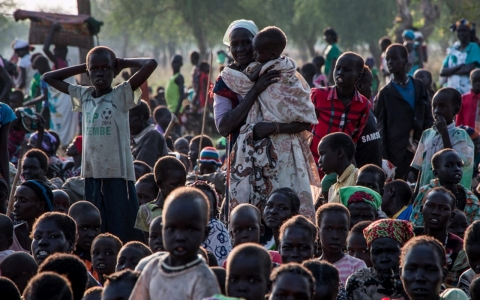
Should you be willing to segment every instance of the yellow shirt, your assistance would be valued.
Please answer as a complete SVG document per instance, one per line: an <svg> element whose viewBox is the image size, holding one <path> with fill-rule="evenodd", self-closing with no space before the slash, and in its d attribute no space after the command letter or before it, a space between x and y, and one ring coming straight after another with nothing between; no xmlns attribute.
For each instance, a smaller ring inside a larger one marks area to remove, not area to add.
<svg viewBox="0 0 480 300"><path fill-rule="evenodd" d="M330 187L329 192L329 197L328 202L331 203L341 203L340 201L339 194L339 190L344 187L352 186L356 186L356 181L358 170L352 163L341 175L337 177L337 182Z"/></svg>

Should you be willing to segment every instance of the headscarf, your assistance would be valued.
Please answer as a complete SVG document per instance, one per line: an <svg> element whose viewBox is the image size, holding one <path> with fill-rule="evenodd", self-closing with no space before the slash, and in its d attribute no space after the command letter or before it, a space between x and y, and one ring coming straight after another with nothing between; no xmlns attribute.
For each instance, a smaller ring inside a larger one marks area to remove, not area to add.
<svg viewBox="0 0 480 300"><path fill-rule="evenodd" d="M409 222L404 220L388 219L383 219L372 222L368 227L366 227L363 231L366 241L368 249L374 240L385 237L394 239L402 246L409 240L414 237L414 234L412 226Z"/></svg>
<svg viewBox="0 0 480 300"><path fill-rule="evenodd" d="M465 19L460 19L450 26L450 28L452 31L456 31L457 30L459 26L463 25L467 27L468 29L472 29L472 23Z"/></svg>
<svg viewBox="0 0 480 300"><path fill-rule="evenodd" d="M413 30L404 30L402 33L402 37L403 37L413 40L415 39L415 34Z"/></svg>
<svg viewBox="0 0 480 300"><path fill-rule="evenodd" d="M42 144L41 142L42 147L47 153L50 156L54 156L57 150L56 146L57 140L54 135L50 133L47 131L45 131L43 137ZM38 133L36 132L30 136L29 143L30 145L34 145L36 142L38 137Z"/></svg>
<svg viewBox="0 0 480 300"><path fill-rule="evenodd" d="M46 210L49 211L53 211L53 193L50 187L46 185L43 181L39 180L29 180L22 183L21 186L25 186L33 190L34 192L40 200L46 203Z"/></svg>
<svg viewBox="0 0 480 300"><path fill-rule="evenodd" d="M19 112L22 123L26 130L30 132L34 132L37 130L36 126L38 118L35 114L31 107L20 107L15 110ZM27 126L26 119L30 119L30 121L31 121L29 126Z"/></svg>
<svg viewBox="0 0 480 300"><path fill-rule="evenodd" d="M230 38L229 38L232 31L236 29L241 28L248 30L254 36L259 32L258 28L254 22L250 20L241 19L239 20L233 21L229 26L223 37L223 42L226 46L230 46Z"/></svg>
<svg viewBox="0 0 480 300"><path fill-rule="evenodd" d="M350 204L355 203L364 202L369 204L373 206L376 211L381 206L382 200L381 195L369 188L361 186L350 186L346 187L340 189L339 193L340 197L340 200L347 208Z"/></svg>

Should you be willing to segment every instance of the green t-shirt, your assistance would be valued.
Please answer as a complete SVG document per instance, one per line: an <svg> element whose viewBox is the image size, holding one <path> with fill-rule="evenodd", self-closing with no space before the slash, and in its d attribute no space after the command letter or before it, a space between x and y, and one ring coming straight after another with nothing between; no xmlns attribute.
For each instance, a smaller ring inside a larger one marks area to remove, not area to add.
<svg viewBox="0 0 480 300"><path fill-rule="evenodd" d="M334 59L338 59L338 58L342 53L340 49L338 47L336 43L329 45L326 49L324 54L325 56L324 74L328 77L330 73L330 69L335 67L336 66L331 66L331 61Z"/></svg>
<svg viewBox="0 0 480 300"><path fill-rule="evenodd" d="M33 76L33 77L30 83L29 98L26 100L30 100L41 95L41 77L40 73L36 72ZM35 104L35 109L37 113L41 113L42 108L42 104L41 102Z"/></svg>
<svg viewBox="0 0 480 300"><path fill-rule="evenodd" d="M179 72L171 77L167 83L165 90L165 98L167 105L167 106L170 111L170 112L175 113L176 110L178 105L178 101L181 101L180 96L180 91L178 86L176 82L175 81L180 74ZM179 112L183 112L182 106L179 111Z"/></svg>

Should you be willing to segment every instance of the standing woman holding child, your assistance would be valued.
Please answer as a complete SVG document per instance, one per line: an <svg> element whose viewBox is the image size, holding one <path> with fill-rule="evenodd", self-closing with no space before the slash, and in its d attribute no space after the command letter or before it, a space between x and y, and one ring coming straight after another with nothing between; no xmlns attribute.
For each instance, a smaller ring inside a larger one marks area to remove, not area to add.
<svg viewBox="0 0 480 300"><path fill-rule="evenodd" d="M267 154L268 158L277 163L266 167L259 167L246 160L242 162L237 160L242 155L240 147L232 156L232 178L239 177L250 177L253 181L263 180L263 185L259 188L255 188L250 185L250 191L246 188L242 189L240 185L231 184L229 188L232 208L240 203L249 201L263 211L267 198L272 191L281 187L292 187L298 195L301 202L300 213L313 219L314 213L309 173L306 166L300 166L292 171L291 160L301 149L297 149L282 136L290 135L291 137L309 129L310 123L296 122L284 123L266 122L257 117L261 114L256 103L260 95L272 84L279 82L281 76L280 71L268 69L258 79L248 93L243 97L231 89L222 77L224 70L215 83L214 91L214 107L215 121L218 131L224 136L231 136L230 145L234 144L240 136L240 140L253 139L253 143L268 144L264 149L273 150ZM223 41L230 49L235 62L229 67L241 72L245 71L250 64L254 62L254 52L253 41L259 30L253 21L245 20L237 20L230 25L225 34ZM253 125L253 131L246 130L245 124Z"/></svg>

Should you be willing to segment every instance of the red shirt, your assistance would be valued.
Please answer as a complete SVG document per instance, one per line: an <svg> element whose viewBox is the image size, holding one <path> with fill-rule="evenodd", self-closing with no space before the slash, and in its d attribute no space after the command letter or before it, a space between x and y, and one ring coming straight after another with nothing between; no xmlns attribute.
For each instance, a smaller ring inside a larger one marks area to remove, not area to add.
<svg viewBox="0 0 480 300"><path fill-rule="evenodd" d="M319 123L312 126L313 139L310 148L316 162L318 162L319 157L317 148L320 141L325 135L336 132L343 132L351 136L354 142L356 143L364 129L367 122L371 105L369 101L356 90L350 103L346 106L339 100L337 94L335 86L319 88L312 88L311 93L311 99L315 107L317 118Z"/></svg>
<svg viewBox="0 0 480 300"><path fill-rule="evenodd" d="M466 94L462 95L462 105L460 110L456 118L456 126L465 125L470 127L475 128L476 115L478 102L480 99L480 93L476 94L472 91Z"/></svg>

